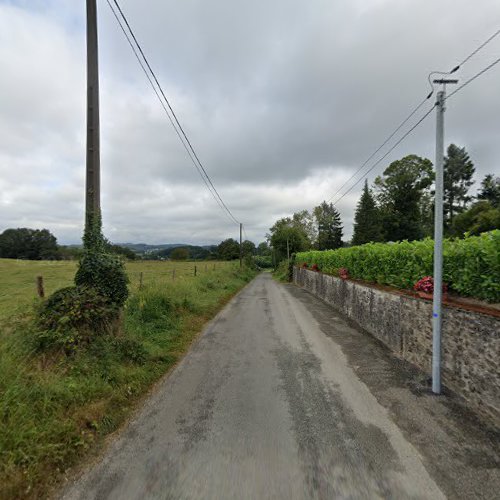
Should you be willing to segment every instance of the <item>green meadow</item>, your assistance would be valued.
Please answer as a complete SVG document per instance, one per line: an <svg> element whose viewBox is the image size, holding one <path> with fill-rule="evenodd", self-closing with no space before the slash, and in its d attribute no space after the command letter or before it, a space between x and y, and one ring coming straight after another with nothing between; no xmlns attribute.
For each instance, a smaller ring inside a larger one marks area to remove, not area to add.
<svg viewBox="0 0 500 500"><path fill-rule="evenodd" d="M174 366L187 350L206 322L238 291L255 276L255 272L232 262L173 262L143 261L127 263L130 296L125 306L120 331L114 336L103 336L69 356L62 353L36 351L34 339L36 329L33 319L40 300L36 292L36 277L43 276L46 296L59 288L71 285L76 268L76 262L43 262L0 259L0 498L44 498L62 480L71 468L99 451L106 436L118 429L151 386Z"/></svg>

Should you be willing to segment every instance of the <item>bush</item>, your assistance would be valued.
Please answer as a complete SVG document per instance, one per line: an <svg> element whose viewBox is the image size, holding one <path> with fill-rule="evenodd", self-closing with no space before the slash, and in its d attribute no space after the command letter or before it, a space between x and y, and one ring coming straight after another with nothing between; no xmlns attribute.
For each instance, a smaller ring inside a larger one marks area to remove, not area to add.
<svg viewBox="0 0 500 500"><path fill-rule="evenodd" d="M262 269L267 268L272 268L273 266L272 257L270 256L255 256L254 259L255 264L257 267Z"/></svg>
<svg viewBox="0 0 500 500"><path fill-rule="evenodd" d="M71 350L78 344L91 342L95 337L110 331L113 322L118 316L118 308L105 297L98 294L96 290L90 288L76 287L67 287L57 291L48 298L41 306L38 317L38 325L39 330L36 335L36 347L41 350L57 347L61 347L67 350Z"/></svg>
<svg viewBox="0 0 500 500"><path fill-rule="evenodd" d="M405 289L411 289L417 281L426 276L433 276L433 258L434 242L428 238L422 241L391 243L369 243L364 245L335 250L302 252L297 254L297 264L310 266L315 264L325 273L337 275L340 268L346 268L352 278L383 284ZM500 302L500 229L477 236L471 236L465 239L445 240L443 252L443 281L447 283L450 290L460 294L494 302Z"/></svg>
<svg viewBox="0 0 500 500"><path fill-rule="evenodd" d="M80 261L79 267L75 276L75 284L82 287L93 288L100 294L119 306L124 304L128 296L128 291L127 286L128 280L122 260L117 256L105 253L99 253L91 251L85 251L84 255Z"/></svg>

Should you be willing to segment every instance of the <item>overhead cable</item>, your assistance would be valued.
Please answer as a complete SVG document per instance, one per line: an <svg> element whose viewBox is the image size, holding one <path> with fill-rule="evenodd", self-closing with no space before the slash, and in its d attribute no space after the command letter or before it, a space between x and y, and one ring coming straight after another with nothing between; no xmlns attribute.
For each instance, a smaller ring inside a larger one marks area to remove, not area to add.
<svg viewBox="0 0 500 500"><path fill-rule="evenodd" d="M446 101L448 99L457 93L477 78L488 71L490 69L500 62L500 58L498 58L489 65L482 70L477 73L472 77L470 78L458 87L445 98Z"/></svg>
<svg viewBox="0 0 500 500"><path fill-rule="evenodd" d="M112 5L110 0L106 0L135 55L141 67L146 75L181 142L199 173L208 189L220 207L234 223L239 224L239 222L234 216L218 192L189 139L163 90L146 56L117 0L113 0L113 2L127 28L126 29ZM156 85L153 83L153 79Z"/></svg>
<svg viewBox="0 0 500 500"><path fill-rule="evenodd" d="M417 123L410 128L381 158L374 163L361 178L357 180L355 184L354 184L337 199L332 203L335 205L341 200L360 182L364 179L369 172L370 172L383 160L411 133L430 115L436 105L435 103L420 119Z"/></svg>

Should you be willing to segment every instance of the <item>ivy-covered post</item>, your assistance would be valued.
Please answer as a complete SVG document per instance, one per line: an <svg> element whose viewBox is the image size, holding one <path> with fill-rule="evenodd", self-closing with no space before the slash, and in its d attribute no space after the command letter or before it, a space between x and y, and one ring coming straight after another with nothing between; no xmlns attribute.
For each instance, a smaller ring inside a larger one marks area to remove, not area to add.
<svg viewBox="0 0 500 500"><path fill-rule="evenodd" d="M100 139L99 116L99 91L98 56L97 12L96 0L87 0L87 112L86 169L86 188L85 223L88 227L92 222L92 218L100 213Z"/></svg>

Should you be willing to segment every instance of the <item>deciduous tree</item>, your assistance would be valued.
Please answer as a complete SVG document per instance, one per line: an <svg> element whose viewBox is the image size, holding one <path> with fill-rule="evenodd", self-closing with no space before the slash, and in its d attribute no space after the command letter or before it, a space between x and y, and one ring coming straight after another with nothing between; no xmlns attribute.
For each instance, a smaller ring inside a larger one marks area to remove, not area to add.
<svg viewBox="0 0 500 500"><path fill-rule="evenodd" d="M409 155L399 160L392 162L382 175L375 180L375 185L378 190L378 199L380 204L385 241L416 240L422 238L423 232L422 217L420 203L423 195L430 187L434 178L431 161L416 155Z"/></svg>

